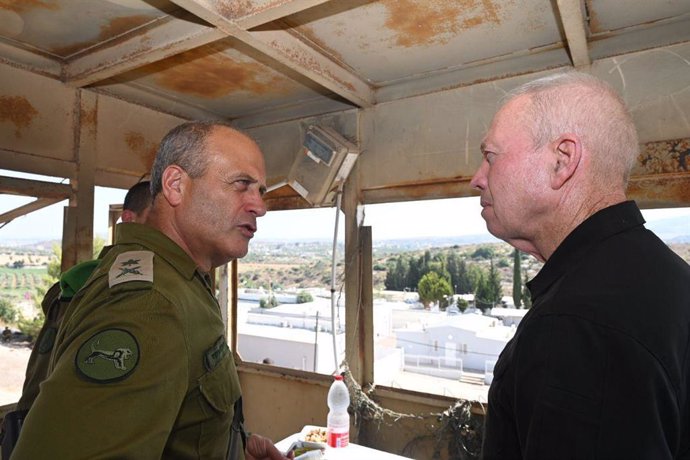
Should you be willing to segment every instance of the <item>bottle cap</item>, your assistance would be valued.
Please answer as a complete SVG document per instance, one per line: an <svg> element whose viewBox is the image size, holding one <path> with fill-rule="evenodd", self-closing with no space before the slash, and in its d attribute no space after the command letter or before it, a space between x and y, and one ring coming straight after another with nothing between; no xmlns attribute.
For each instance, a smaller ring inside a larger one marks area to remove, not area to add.
<svg viewBox="0 0 690 460"><path fill-rule="evenodd" d="M343 376L341 375L335 375L334 378L336 380L343 380Z"/></svg>

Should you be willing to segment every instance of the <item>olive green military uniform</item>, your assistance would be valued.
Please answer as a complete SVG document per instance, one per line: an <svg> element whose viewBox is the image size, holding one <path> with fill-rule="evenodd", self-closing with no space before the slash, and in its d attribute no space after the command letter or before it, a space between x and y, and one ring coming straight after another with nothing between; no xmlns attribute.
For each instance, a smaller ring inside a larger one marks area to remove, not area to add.
<svg viewBox="0 0 690 460"><path fill-rule="evenodd" d="M76 292L82 287L98 264L98 259L77 264L62 275L60 280L51 286L46 293L41 304L45 319L29 358L21 397L16 406L17 411L28 411L39 392L39 384L47 377L51 353L59 326L69 303Z"/></svg>
<svg viewBox="0 0 690 460"><path fill-rule="evenodd" d="M224 327L219 307L208 283L208 278L182 249L160 232L143 225L128 223L118 225L118 243L109 250L85 286L74 297L58 334L51 360L51 371L29 413L13 455L12 460L49 458L188 459L226 459L235 405L241 394L233 359L224 339Z"/></svg>

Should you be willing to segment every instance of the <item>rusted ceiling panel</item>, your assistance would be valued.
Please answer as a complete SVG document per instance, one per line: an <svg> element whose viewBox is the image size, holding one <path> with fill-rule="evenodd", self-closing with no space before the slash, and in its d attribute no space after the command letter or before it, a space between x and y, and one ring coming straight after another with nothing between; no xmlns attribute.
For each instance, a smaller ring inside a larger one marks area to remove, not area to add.
<svg viewBox="0 0 690 460"><path fill-rule="evenodd" d="M304 38L339 62L344 63L376 86L382 86L413 77L424 78L435 72L445 72L492 58L561 42L561 39L551 3L536 0L516 1L472 0L431 0L423 2L408 0L382 0L371 2L356 0L342 0L292 16L289 21Z"/></svg>
<svg viewBox="0 0 690 460"><path fill-rule="evenodd" d="M115 0L103 1L81 0L38 0L28 1L0 0L0 34L28 47L52 54L61 58L66 58L161 18L174 8L169 2L162 0Z"/></svg>
<svg viewBox="0 0 690 460"><path fill-rule="evenodd" d="M631 111L636 124L641 142L680 138L687 136L690 125L690 42L665 48L630 54L622 58L612 58L595 62L591 69L595 75L610 82L624 97Z"/></svg>
<svg viewBox="0 0 690 460"><path fill-rule="evenodd" d="M133 84L140 88L192 107L198 107L219 117L231 119L293 105L297 105L315 98L322 98L321 94L287 77L283 74L235 49L232 40L227 39L188 51L134 70L117 78L119 83Z"/></svg>
<svg viewBox="0 0 690 460"><path fill-rule="evenodd" d="M654 23L660 21L666 21L681 17L690 15L690 3L686 0L642 1L598 0L586 0L586 6L589 17L589 28L592 34L597 34L605 32Z"/></svg>
<svg viewBox="0 0 690 460"><path fill-rule="evenodd" d="M156 27L143 34L138 34L129 38L94 51L65 65L62 79L70 86L85 86L141 66L220 39L226 37L224 33L209 25L177 18L168 18L159 22Z"/></svg>
<svg viewBox="0 0 690 460"><path fill-rule="evenodd" d="M221 30L271 58L361 107L368 107L374 104L373 90L355 74L337 64L285 31L265 28L251 32L245 31L226 15L222 5L199 0L173 0L177 4L213 24Z"/></svg>
<svg viewBox="0 0 690 460"><path fill-rule="evenodd" d="M203 22L190 13L182 12L157 22L156 27L118 42L111 43L67 65L62 79L72 86L84 86L135 68L226 37L224 32ZM239 27L246 29L275 20L285 15L322 3L328 0L301 0L287 1L283 0L257 4L234 2L227 6L233 10L233 17Z"/></svg>

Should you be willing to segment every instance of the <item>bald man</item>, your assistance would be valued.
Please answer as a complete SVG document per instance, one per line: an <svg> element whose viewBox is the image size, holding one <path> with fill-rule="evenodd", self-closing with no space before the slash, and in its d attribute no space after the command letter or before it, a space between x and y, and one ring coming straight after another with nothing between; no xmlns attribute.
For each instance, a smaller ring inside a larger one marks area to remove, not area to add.
<svg viewBox="0 0 690 460"><path fill-rule="evenodd" d="M108 251L85 287L76 295L67 312L68 319L59 332L51 361L52 370L27 418L12 459L58 458L215 459L284 459L270 441L257 435L247 437L242 425L241 392L233 357L226 342L224 322L207 273L214 268L247 254L249 242L257 229L257 219L267 212L261 195L266 191L264 157L253 139L229 127L218 123L190 122L176 127L162 139L151 173L151 194L154 200L145 226L132 223L119 224L116 244Z"/></svg>

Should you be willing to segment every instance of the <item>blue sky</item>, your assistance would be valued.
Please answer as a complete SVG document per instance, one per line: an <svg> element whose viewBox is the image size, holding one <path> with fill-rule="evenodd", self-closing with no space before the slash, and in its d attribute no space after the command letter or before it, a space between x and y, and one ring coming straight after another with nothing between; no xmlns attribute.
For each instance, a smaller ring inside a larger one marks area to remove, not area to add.
<svg viewBox="0 0 690 460"><path fill-rule="evenodd" d="M373 205L366 206L364 212L364 224L372 227L373 238L377 240L439 236L450 236L473 235L486 233L486 227L480 213L479 199L475 197ZM335 225L335 208L307 210L270 212L258 221L259 229L254 240L259 241L281 239L332 239ZM16 219L0 229L0 241L57 239L61 237L63 208L68 203L64 201ZM96 187L95 198L94 230L97 235L105 236L107 232L108 205L122 203L126 190ZM690 208L643 210L646 220L650 223L672 217L679 217L687 219L690 236ZM0 214L33 200L32 198L0 194ZM342 239L344 232L344 215L340 213L338 234ZM29 178L48 180L45 176L21 175ZM11 172L0 170L0 175L19 175Z"/></svg>

